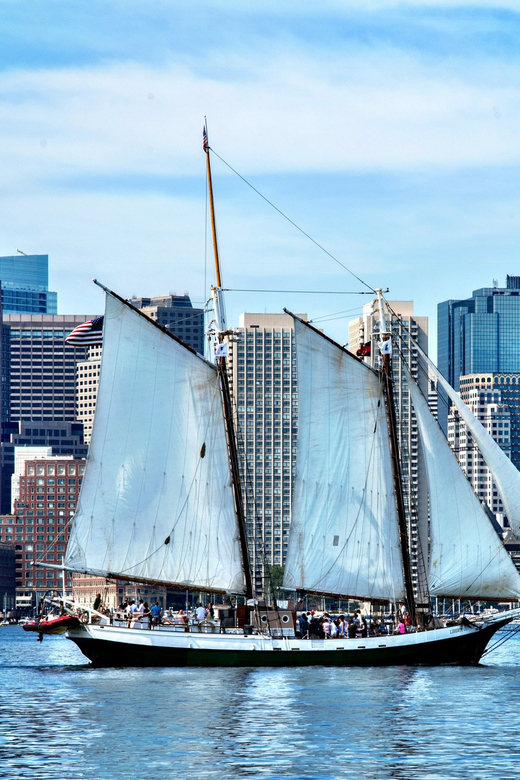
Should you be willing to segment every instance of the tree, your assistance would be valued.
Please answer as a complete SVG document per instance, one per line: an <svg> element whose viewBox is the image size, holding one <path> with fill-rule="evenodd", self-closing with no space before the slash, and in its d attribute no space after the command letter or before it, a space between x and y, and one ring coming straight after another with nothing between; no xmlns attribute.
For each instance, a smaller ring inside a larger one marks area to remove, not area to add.
<svg viewBox="0 0 520 780"><path fill-rule="evenodd" d="M276 600L279 594L279 590L282 586L284 574L284 566L278 565L272 565L270 566L266 566L266 583L265 590L269 601L271 592Z"/></svg>

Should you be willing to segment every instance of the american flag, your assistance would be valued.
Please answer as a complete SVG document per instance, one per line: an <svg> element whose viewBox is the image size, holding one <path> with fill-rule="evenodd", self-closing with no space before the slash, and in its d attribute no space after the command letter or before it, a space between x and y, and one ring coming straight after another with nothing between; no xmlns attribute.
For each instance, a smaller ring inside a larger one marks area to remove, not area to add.
<svg viewBox="0 0 520 780"><path fill-rule="evenodd" d="M80 346L101 345L103 338L102 327L103 329L103 315L90 321L85 322L79 325L66 337L65 341L74 346Z"/></svg>
<svg viewBox="0 0 520 780"><path fill-rule="evenodd" d="M203 150L207 153L209 149L208 136L207 131L206 122L204 122L203 129L203 143L202 141Z"/></svg>

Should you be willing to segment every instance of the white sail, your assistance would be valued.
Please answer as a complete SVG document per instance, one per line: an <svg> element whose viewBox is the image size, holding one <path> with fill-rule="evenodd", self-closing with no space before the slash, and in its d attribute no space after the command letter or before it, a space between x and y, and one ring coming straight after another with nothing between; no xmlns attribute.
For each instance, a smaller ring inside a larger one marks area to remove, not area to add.
<svg viewBox="0 0 520 780"><path fill-rule="evenodd" d="M106 302L102 365L95 420L84 481L66 555L66 566L78 571L117 575L204 589L243 592L244 585L217 369L142 316L138 311L108 293Z"/></svg>
<svg viewBox="0 0 520 780"><path fill-rule="evenodd" d="M292 519L284 581L284 587L364 598L399 600L404 598L403 574L385 407L380 382L376 373L336 344L295 318L295 334L298 364L299 398L299 422L297 472L295 481Z"/></svg>
<svg viewBox="0 0 520 780"><path fill-rule="evenodd" d="M430 413L427 402L406 368L405 370L412 400L417 417L425 458L430 505L430 542L429 587L432 596L458 597L479 599L516 598L520 595L520 576L467 479L462 471L437 422Z"/></svg>
<svg viewBox="0 0 520 780"><path fill-rule="evenodd" d="M497 443L490 435L457 393L420 349L436 377L438 382L443 388L465 422L491 473L501 497L506 516L515 534L520 535L520 472Z"/></svg>

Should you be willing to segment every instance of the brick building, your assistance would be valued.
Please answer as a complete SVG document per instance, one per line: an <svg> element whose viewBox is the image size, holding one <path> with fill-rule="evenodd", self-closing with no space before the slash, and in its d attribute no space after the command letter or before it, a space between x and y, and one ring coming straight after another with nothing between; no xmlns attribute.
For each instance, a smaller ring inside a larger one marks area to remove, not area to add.
<svg viewBox="0 0 520 780"><path fill-rule="evenodd" d="M63 559L69 534L69 525L76 508L86 460L60 456L41 460L27 460L24 465L24 474L20 476L19 497L14 503L14 515L0 518L0 541L16 543L16 591L21 600L26 600L35 595L37 600L49 589L61 591L63 586L62 573L59 569L41 568L33 565L39 561L59 566ZM72 584L71 577L66 575L66 589L70 594Z"/></svg>

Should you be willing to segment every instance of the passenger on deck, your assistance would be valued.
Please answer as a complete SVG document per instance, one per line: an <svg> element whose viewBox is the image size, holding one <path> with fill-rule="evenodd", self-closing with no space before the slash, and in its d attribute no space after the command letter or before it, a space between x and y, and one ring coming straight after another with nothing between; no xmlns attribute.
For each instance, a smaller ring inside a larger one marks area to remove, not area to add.
<svg viewBox="0 0 520 780"><path fill-rule="evenodd" d="M125 611L127 616L127 624L129 628L135 621L137 614L138 606L132 599L128 605Z"/></svg>
<svg viewBox="0 0 520 780"><path fill-rule="evenodd" d="M150 626L152 629L156 626L160 625L161 623L162 610L157 602L150 608L151 617Z"/></svg>
<svg viewBox="0 0 520 780"><path fill-rule="evenodd" d="M162 618L162 622L166 624L172 625L174 622L174 618L172 609L170 608L163 614Z"/></svg>
<svg viewBox="0 0 520 780"><path fill-rule="evenodd" d="M322 620L322 627L325 639L330 639L331 637L331 625L330 621L328 617L323 617Z"/></svg>
<svg viewBox="0 0 520 780"><path fill-rule="evenodd" d="M306 613L302 612L298 620L298 628L300 637L305 639L308 638L308 622Z"/></svg>
<svg viewBox="0 0 520 780"><path fill-rule="evenodd" d="M176 624L186 625L186 617L183 610L181 608L173 619L173 622Z"/></svg>
<svg viewBox="0 0 520 780"><path fill-rule="evenodd" d="M312 616L308 626L309 637L312 639L316 639L320 637L320 626L319 622L314 613L311 613Z"/></svg>
<svg viewBox="0 0 520 780"><path fill-rule="evenodd" d="M149 629L151 629L152 619L151 611L147 602L144 602L143 606L143 610L141 614L139 615L143 618L148 618L149 624Z"/></svg>

